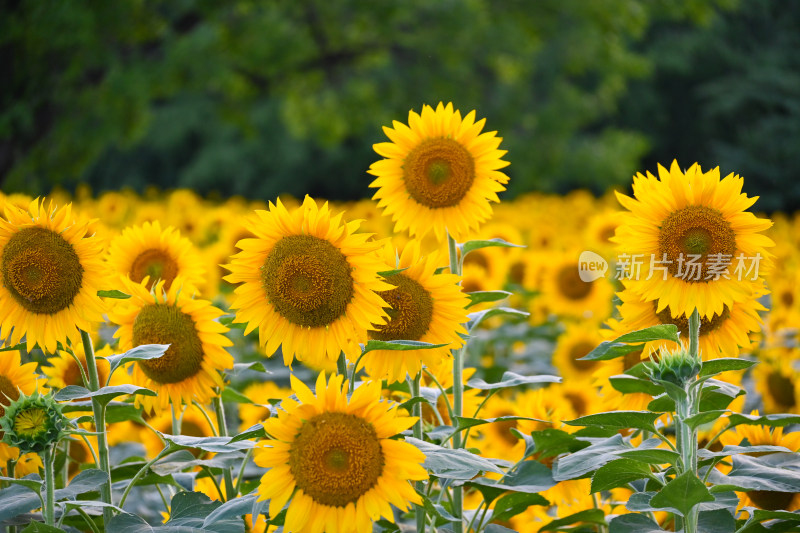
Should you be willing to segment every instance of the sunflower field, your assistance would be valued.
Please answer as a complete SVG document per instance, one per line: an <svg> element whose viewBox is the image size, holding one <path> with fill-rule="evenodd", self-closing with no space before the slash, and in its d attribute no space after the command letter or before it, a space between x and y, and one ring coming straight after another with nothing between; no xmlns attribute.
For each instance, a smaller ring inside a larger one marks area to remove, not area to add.
<svg viewBox="0 0 800 533"><path fill-rule="evenodd" d="M71 195L57 189L46 198L4 193L0 221L0 526L11 532L421 532L726 533L800 531L800 376L797 328L800 323L798 217L758 215L743 177L672 160L633 176L632 195L611 192L599 198L583 190L563 195L528 194L501 203L510 161L501 138L475 110L464 114L448 102L400 116L383 129L363 201L330 203L318 198L281 197L265 204L236 196L220 202L203 198L190 190L91 193L86 187Z"/></svg>

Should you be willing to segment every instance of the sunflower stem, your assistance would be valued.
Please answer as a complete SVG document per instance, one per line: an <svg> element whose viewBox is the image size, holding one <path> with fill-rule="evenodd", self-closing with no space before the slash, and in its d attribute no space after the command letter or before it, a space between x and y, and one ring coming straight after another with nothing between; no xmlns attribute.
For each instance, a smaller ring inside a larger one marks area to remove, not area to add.
<svg viewBox="0 0 800 533"><path fill-rule="evenodd" d="M42 460L44 464L44 469L45 487L46 491L43 512L44 521L49 526L55 526L54 513L54 489L55 482L53 445L49 445L44 448Z"/></svg>
<svg viewBox="0 0 800 533"><path fill-rule="evenodd" d="M464 354L463 347L452 351L453 357L453 417L463 417L463 358ZM463 489L459 487L453 487L453 515L460 520L453 524L455 533L463 533ZM452 274L461 276L461 262L456 241L448 232L449 269ZM460 432L456 431L452 437L453 449L463 448L463 444ZM458 421L453 418L452 423L457 426Z"/></svg>
<svg viewBox="0 0 800 533"><path fill-rule="evenodd" d="M676 402L676 416L675 420L676 426L677 447L681 458L681 473L689 472L697 474L697 449L698 445L697 430L684 421L699 413L700 391L698 387L693 386L693 382L689 380L684 387L686 394L685 399ZM700 361L699 344L700 317L696 308L689 318L689 357L695 361ZM683 520L683 533L697 533L699 506L694 506L686 515Z"/></svg>
<svg viewBox="0 0 800 533"><path fill-rule="evenodd" d="M107 479L100 487L101 500L108 505L112 505L111 480L109 454L105 421L105 411L106 405L96 397L92 397L92 407L95 420L95 427L97 432L98 454L100 463L99 467L106 475ZM89 389L93 392L99 390L100 386L99 382L97 364L90 334L84 330L80 330L89 378ZM113 516L111 507L103 506L103 513L104 525L108 524Z"/></svg>
<svg viewBox="0 0 800 533"><path fill-rule="evenodd" d="M413 434L415 439L423 440L422 413L422 404L418 401L413 406L413 415L417 420L413 427ZM426 519L425 509L423 505L418 505L415 510L416 528L417 533L424 533L425 529ZM411 391L412 399L420 397L421 375L423 371L419 371L411 382ZM420 494L423 494L425 489L423 481L417 481L414 483L416 491Z"/></svg>
<svg viewBox="0 0 800 533"><path fill-rule="evenodd" d="M337 361L337 373L347 379L348 375L347 368L347 360L344 352L341 352Z"/></svg>
<svg viewBox="0 0 800 533"><path fill-rule="evenodd" d="M213 398L213 402L216 414L220 437L229 437L228 433L224 405L221 396L221 390L219 394ZM223 468L223 475L226 493L225 498L221 498L225 501L236 497L235 488L233 482L231 467Z"/></svg>
<svg viewBox="0 0 800 533"><path fill-rule="evenodd" d="M63 441L64 463L62 469L62 478L63 486L66 487L69 479L70 441L67 437Z"/></svg>

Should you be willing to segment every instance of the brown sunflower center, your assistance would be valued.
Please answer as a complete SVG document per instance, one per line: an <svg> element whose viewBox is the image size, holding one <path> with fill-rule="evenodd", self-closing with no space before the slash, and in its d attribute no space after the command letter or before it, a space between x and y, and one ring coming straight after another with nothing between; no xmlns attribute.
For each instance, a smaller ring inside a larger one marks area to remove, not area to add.
<svg viewBox="0 0 800 533"><path fill-rule="evenodd" d="M457 205L469 191L475 179L475 163L471 154L464 146L452 139L443 137L425 140L409 153L403 164L403 177L408 194L420 204L433 208L451 207Z"/></svg>
<svg viewBox="0 0 800 533"><path fill-rule="evenodd" d="M643 350L637 350L628 353L623 356L623 372L630 370L638 364L642 362Z"/></svg>
<svg viewBox="0 0 800 533"><path fill-rule="evenodd" d="M296 436L290 450L290 468L297 485L301 489L315 501L324 505L343 507L355 502L375 485L383 472L384 460L379 439L372 425L361 417L349 414L328 412L314 416L305 422Z"/></svg>
<svg viewBox="0 0 800 533"><path fill-rule="evenodd" d="M794 293L790 290L784 290L780 296L780 300L784 306L788 307L792 307L794 303Z"/></svg>
<svg viewBox="0 0 800 533"><path fill-rule="evenodd" d="M11 401L16 401L19 396L19 390L6 375L0 375L0 418L5 414L5 406L9 405ZM0 436L3 434L0 431Z"/></svg>
<svg viewBox="0 0 800 533"><path fill-rule="evenodd" d="M295 324L307 327L321 327L331 323L344 314L354 292L353 280L350 266L344 254L331 243L323 239L307 235L291 235L283 238L275 244L261 268L262 284L270 302L281 316Z"/></svg>
<svg viewBox="0 0 800 533"><path fill-rule="evenodd" d="M586 341L579 341L569 348L569 363L577 370L583 372L591 372L597 365L598 361L583 361L579 359L587 355L596 347L593 343Z"/></svg>
<svg viewBox="0 0 800 533"><path fill-rule="evenodd" d="M56 232L42 227L26 227L14 234L3 249L1 265L3 284L17 303L32 313L53 315L69 307L81 289L83 276L83 269L78 256L72 245Z"/></svg>
<svg viewBox="0 0 800 533"><path fill-rule="evenodd" d="M149 279L147 287L149 290L157 280L165 280L165 289L168 290L178 273L178 264L170 254L163 250L155 248L151 248L143 251L136 257L130 269L130 276L133 281L140 282L148 275Z"/></svg>
<svg viewBox="0 0 800 533"><path fill-rule="evenodd" d="M526 267L524 261L516 261L510 266L508 276L510 281L515 284L522 285L525 279Z"/></svg>
<svg viewBox="0 0 800 533"><path fill-rule="evenodd" d="M768 392L775 402L786 409L792 408L796 406L795 389L793 381L776 370L768 375L767 380Z"/></svg>
<svg viewBox="0 0 800 533"><path fill-rule="evenodd" d="M509 445L512 446L516 444L519 438L515 434L511 432L511 429L517 429L518 425L517 420L504 420L506 421L494 422L492 425L501 439ZM503 412L500 416L504 417L509 416L513 416L513 412Z"/></svg>
<svg viewBox="0 0 800 533"><path fill-rule="evenodd" d="M788 510L796 494L797 493L772 491L750 491L746 493L753 503L760 509L773 511L782 510Z"/></svg>
<svg viewBox="0 0 800 533"><path fill-rule="evenodd" d="M672 213L662 222L659 235L659 261L666 253L666 260L671 262L666 266L671 274L691 282L705 282L709 274L721 273L729 266L736 251L735 233L729 222L725 220L721 212L715 209L698 205L691 205ZM689 266L690 255L700 257L694 262L697 266Z"/></svg>
<svg viewBox="0 0 800 533"><path fill-rule="evenodd" d="M158 358L139 361L138 365L146 376L159 383L177 383L196 375L201 369L204 356L202 343L192 318L174 306L168 305L150 304L141 309L133 324L133 346L147 344L171 344L164 355Z"/></svg>
<svg viewBox="0 0 800 533"><path fill-rule="evenodd" d="M419 340L428 330L432 321L433 311L433 300L429 292L422 287L418 282L402 274L396 274L385 280L396 288L378 293L391 306L385 309L390 318L386 325L374 325L378 329L369 331L370 338L384 341L405 339L406 340Z"/></svg>
<svg viewBox="0 0 800 533"><path fill-rule="evenodd" d="M589 406L587 402L587 398L581 394L574 392L568 392L564 394L564 396L570 404L575 412L580 416L582 416L588 412Z"/></svg>
<svg viewBox="0 0 800 533"><path fill-rule="evenodd" d="M581 280L577 263L561 267L556 275L556 283L560 294L566 298L572 300L581 300L587 297L591 292L592 288L592 284Z"/></svg>
<svg viewBox="0 0 800 533"><path fill-rule="evenodd" d="M730 317L730 311L727 306L723 306L723 310L721 314L713 314L711 318L701 317L699 335L703 336L720 328ZM681 335L688 336L689 332L689 320L684 314L676 318L672 317L670 308L667 306L661 311L656 313L658 320L663 324L672 324L676 325ZM654 309L657 309L658 300L653 301Z"/></svg>

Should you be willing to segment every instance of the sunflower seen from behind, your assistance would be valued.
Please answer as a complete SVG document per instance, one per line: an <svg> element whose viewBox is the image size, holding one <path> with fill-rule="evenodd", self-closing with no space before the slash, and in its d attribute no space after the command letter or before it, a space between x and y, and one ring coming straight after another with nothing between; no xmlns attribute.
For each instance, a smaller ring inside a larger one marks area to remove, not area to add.
<svg viewBox="0 0 800 533"><path fill-rule="evenodd" d="M132 383L156 391L157 396L136 395L136 403L143 406L146 411L159 413L172 403L176 409L195 400L206 404L214 396L215 389L223 386L220 372L233 367L233 357L225 350L233 343L224 335L229 329L215 320L225 313L206 300L192 298L178 277L168 291L164 289L164 281L158 282L150 292L142 285L123 279L124 291L132 296L126 300L121 300L110 314L110 321L120 326L115 335L119 340L119 351L126 351L143 344L171 344L163 356L133 363Z"/></svg>
<svg viewBox="0 0 800 533"><path fill-rule="evenodd" d="M376 292L390 290L394 287L382 281L378 273L387 269L377 253L382 243L371 240L371 234L356 233L359 222L343 222L341 213L333 215L326 202L321 208L307 195L300 208L288 211L279 199L266 210L258 210L245 227L256 237L241 240L237 245L241 250L226 267L231 273L224 278L231 283L238 283L231 308L236 310L235 323L247 323L245 335L258 327L260 343L269 357L281 346L285 365L289 366L295 358L321 366L320 362L336 360L342 351L353 361L361 352L359 344L367 341L367 330L385 322L385 302Z"/></svg>
<svg viewBox="0 0 800 533"><path fill-rule="evenodd" d="M102 261L102 243L93 235L89 235L91 221L78 219L72 213L70 204L59 209L51 202L37 199L30 203L26 211L7 203L0 224L0 332L4 340L15 346L24 336L29 352L37 343L46 353L55 353L58 343L66 344L68 338L75 344L80 341L79 329L90 331L95 323L103 321L104 304L97 295L98 290L109 289L105 266Z"/></svg>
<svg viewBox="0 0 800 533"><path fill-rule="evenodd" d="M260 500L270 500L269 515L274 518L289 501L284 527L286 531L318 533L328 531L368 533L372 531L372 523L382 518L393 521L392 505L406 512L412 504L423 503L408 480L425 480L429 477L422 465L425 455L411 444L391 438L410 427L418 420L397 410L397 403L381 400L381 384L377 380L358 386L348 399L347 383L342 376L331 376L329 381L322 372L316 382L316 394L292 375L292 388L298 400L283 399L278 415L264 422L266 433L272 438L259 442L254 453L254 460L258 466L270 469L262 476L258 491Z"/></svg>
<svg viewBox="0 0 800 533"><path fill-rule="evenodd" d="M449 103L445 106L440 102L436 109L424 104L420 115L410 110L407 125L394 120L392 128L384 127L383 131L391 141L375 144L373 148L383 159L372 164L368 172L377 177L369 186L378 189L373 197L395 223L395 232L409 231L412 236L421 238L432 229L439 241L444 240L447 233L460 240L492 216L491 202L500 202L497 193L503 191L509 177L499 170L509 165L502 158L508 151L498 149L502 138L496 136L496 132L482 132L486 119L475 121L475 110L464 116Z"/></svg>
<svg viewBox="0 0 800 533"><path fill-rule="evenodd" d="M446 345L440 348L404 351L390 350L373 350L364 355L362 362L372 378L387 379L389 383L405 380L407 376L414 376L421 371L422 365L433 367L449 357L450 350L461 347L468 332L463 325L468 321L466 308L469 301L458 285L459 277L448 273L434 274L440 265L437 253L422 257L418 241L410 241L397 258L394 246L387 244L384 248L384 260L394 270L403 270L387 277L386 282L393 286L390 290L378 293L389 305L385 309L389 315L386 325L377 325L369 332L369 338L382 341L409 340Z"/></svg>
<svg viewBox="0 0 800 533"><path fill-rule="evenodd" d="M626 286L648 301L657 301L657 312L669 307L673 317L690 316L696 307L701 317L709 319L714 315L722 315L726 306L751 298L769 264L770 255L767 251L775 242L761 233L772 225L771 220L758 218L747 210L758 199L742 193L743 179L733 173L720 180L719 167L704 173L696 163L683 173L675 160L668 170L659 164L657 178L648 172L646 176L639 173L634 177L633 198L617 193L618 200L629 211L624 214L613 240L618 244L619 258L628 262L626 272L632 279Z"/></svg>

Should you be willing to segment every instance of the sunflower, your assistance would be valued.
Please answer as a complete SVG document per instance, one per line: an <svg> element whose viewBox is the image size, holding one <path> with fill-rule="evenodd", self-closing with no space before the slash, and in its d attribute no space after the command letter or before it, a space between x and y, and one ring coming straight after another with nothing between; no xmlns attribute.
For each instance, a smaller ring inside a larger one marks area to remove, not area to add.
<svg viewBox="0 0 800 533"><path fill-rule="evenodd" d="M176 409L176 415L180 417L180 434L195 437L212 437L216 429L217 420L215 414L207 408L205 414L195 405L190 405L178 413ZM144 446L147 458L153 458L164 449L164 444L160 437L148 428L141 427L136 440ZM172 434L172 413L167 411L144 418L149 426L164 434ZM191 449L196 456L206 456L207 454L198 449ZM206 413L214 426L210 426ZM133 440L129 433L128 441Z"/></svg>
<svg viewBox="0 0 800 533"><path fill-rule="evenodd" d="M50 366L42 366L41 371L47 378L47 387L55 389L60 389L71 385L85 387L83 376L88 374L86 359L82 344L71 347L73 352L80 361L80 366L69 352L61 350L58 354L47 359ZM108 378L109 364L104 358L114 353L109 344L95 351L98 376L100 385L104 386ZM121 376L122 372L114 374L114 378Z"/></svg>
<svg viewBox="0 0 800 533"><path fill-rule="evenodd" d="M283 400L291 395L291 390L283 388L272 382L257 382L249 385L242 391L243 395L250 399L253 403L250 404L244 403L239 404L239 415L240 421L239 431L243 432L254 425L262 422L271 416L271 411L269 407L269 400Z"/></svg>
<svg viewBox="0 0 800 533"><path fill-rule="evenodd" d="M111 242L108 255L109 268L123 277L128 277L139 284L148 277L147 289L151 288L158 280L163 280L168 291L176 277L181 276L184 282L196 287L203 283L203 271L201 258L191 242L173 227L161 228L158 220L127 228Z"/></svg>
<svg viewBox="0 0 800 533"><path fill-rule="evenodd" d="M749 347L751 343L748 333L760 331L762 320L758 313L766 310L757 299L764 291L753 293L753 297L724 306L721 314L714 313L709 317L701 317L700 324L699 341L700 353L705 360L721 357L735 357L739 355L740 347ZM682 314L678 316L672 313L669 306L659 311L656 301L647 301L640 295L628 288L618 293L621 303L618 309L622 319L615 328L621 334L661 324L676 324L684 342L688 344L689 336L688 317ZM677 348L677 344L667 341L660 341L651 345L663 345L671 350Z"/></svg>
<svg viewBox="0 0 800 533"><path fill-rule="evenodd" d="M292 388L300 402L289 399L283 401L278 416L265 421L265 429L272 438L259 443L254 453L255 464L270 470L262 477L258 491L260 500L270 499L269 515L275 517L291 497L284 526L287 531L320 533L325 530L344 532L372 532L372 522L382 517L394 521L390 503L407 512L410 503L421 504L421 499L407 481L428 479L427 471L421 465L425 458L424 454L411 444L390 438L414 425L416 418L400 415L394 402L381 401L381 384L377 380L362 385L348 398L347 385L342 376L334 376L326 383L325 373L320 373L316 383L316 395L304 384L292 375Z"/></svg>
<svg viewBox="0 0 800 533"><path fill-rule="evenodd" d="M102 244L94 237L86 237L89 221L76 222L69 204L58 211L51 201L48 208L37 199L24 211L7 204L4 211L6 218L0 218L0 277L0 331L7 342L15 346L24 335L29 352L37 344L47 353L55 353L58 343L70 339L76 345L80 338L79 329L90 331L93 323L103 321L104 304L97 295L98 290L107 288L106 269L102 261Z"/></svg>
<svg viewBox="0 0 800 533"><path fill-rule="evenodd" d="M332 215L327 203L320 207L307 195L301 207L289 213L279 199L265 211L256 211L257 216L250 219L248 228L257 238L241 240L237 245L242 251L234 256L230 264L224 267L232 272L225 279L232 283L242 283L236 290L232 308L237 309L235 322L246 323L245 335L258 327L260 342L269 357L281 346L285 365L290 366L294 356L301 360L311 358L335 361L342 351L353 360L361 353L359 343L366 342L368 329L384 322L386 302L375 292L389 290L394 287L380 280L378 272L387 270L376 252L382 243L370 240L371 234L355 233L359 222L342 223L342 214Z"/></svg>
<svg viewBox="0 0 800 533"><path fill-rule="evenodd" d="M776 413L800 413L800 372L794 369L792 363L798 359L800 352L797 348L789 348L782 347L765 350L759 354L760 363L753 368L753 375L756 390L761 396L765 413L769 414Z"/></svg>
<svg viewBox="0 0 800 533"><path fill-rule="evenodd" d="M546 302L550 311L560 316L579 319L604 320L612 313L612 300L614 293L612 285L604 278L600 278L593 281L583 281L580 276L579 263L580 252L576 251L572 253L554 254L549 257L549 263L542 276L542 297Z"/></svg>
<svg viewBox="0 0 800 533"><path fill-rule="evenodd" d="M553 353L552 362L566 380L589 380L594 372L601 364L597 361L583 361L579 359L585 356L600 344L603 340L599 333L594 328L590 328L577 324L570 324L558 339Z"/></svg>
<svg viewBox="0 0 800 533"><path fill-rule="evenodd" d="M409 126L394 120L392 128L384 127L384 132L391 141L373 145L373 149L384 158L372 164L368 172L378 177L368 186L378 189L373 197L395 223L395 232L409 231L412 236L422 237L432 228L439 241L443 241L447 233L459 240L492 216L491 201L500 202L497 193L504 190L509 178L499 170L509 165L502 158L508 151L498 149L502 139L496 136L496 132L481 133L486 119L475 122L475 111L470 112L462 119L460 112L449 103L445 106L440 102L435 111L431 106L423 105L421 114L409 111Z"/></svg>
<svg viewBox="0 0 800 533"><path fill-rule="evenodd" d="M383 341L400 340L410 340L447 345L441 348L403 351L375 350L367 353L361 360L372 378L386 379L391 383L404 380L407 375L414 376L419 373L423 364L429 368L448 358L450 349L461 347L468 332L463 326L468 320L466 308L469 300L459 287L459 277L448 273L435 274L438 265L438 256L434 254L422 258L418 241L410 241L397 259L393 245L387 244L384 248L384 260L396 269L405 269L385 279L393 288L378 294L391 306L387 310L390 316L388 322L369 331L369 338Z"/></svg>
<svg viewBox="0 0 800 533"><path fill-rule="evenodd" d="M634 198L617 193L620 203L629 210L624 216L614 238L619 247L621 257L627 253L634 281L627 286L649 302L657 300L657 311L661 312L668 307L673 316L689 315L696 309L703 318L723 315L725 307L752 297L771 257L766 248L774 245L772 240L760 233L771 226L771 220L758 218L746 210L757 200L741 192L743 179L733 173L721 180L718 167L704 174L696 163L683 174L675 160L669 171L658 165L659 179L651 174L634 176ZM642 271L637 274L633 261L637 253Z"/></svg>
<svg viewBox="0 0 800 533"><path fill-rule="evenodd" d="M37 389L37 377L36 370L37 364L33 362L22 365L20 353L15 351L0 352L0 418L5 414L5 407L19 398L21 392L26 395L32 395ZM9 460L19 460L19 449L2 442L4 432L0 431L0 469L5 468ZM16 471L17 475L21 475L21 471Z"/></svg>
<svg viewBox="0 0 800 533"><path fill-rule="evenodd" d="M223 386L220 371L231 368L234 360L224 347L233 345L223 334L229 329L215 320L224 313L205 300L194 299L181 290L182 280L178 277L168 291L164 291L164 281L158 282L150 292L144 286L127 279L122 280L126 291L132 298L120 302L110 315L110 320L120 326L115 335L119 340L119 349L124 351L143 344L171 344L163 357L133 363L132 383L156 391L157 396L136 395L136 403L149 412L155 409L158 413L172 402L176 408L185 403L190 404L193 399L205 404L213 397L214 388Z"/></svg>

